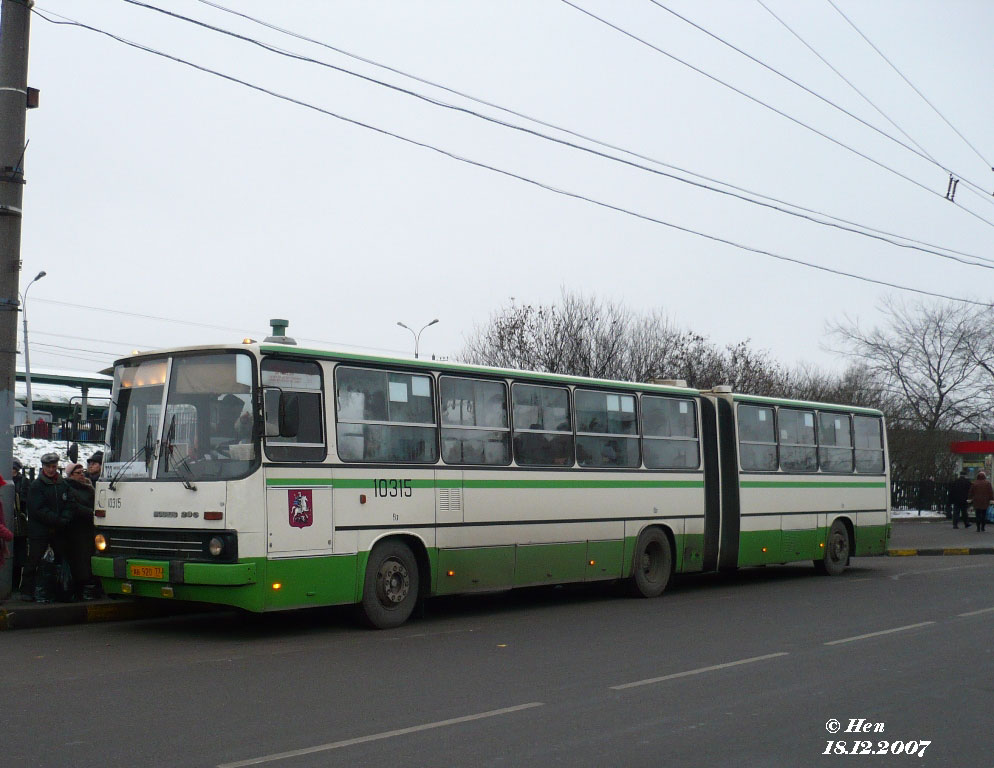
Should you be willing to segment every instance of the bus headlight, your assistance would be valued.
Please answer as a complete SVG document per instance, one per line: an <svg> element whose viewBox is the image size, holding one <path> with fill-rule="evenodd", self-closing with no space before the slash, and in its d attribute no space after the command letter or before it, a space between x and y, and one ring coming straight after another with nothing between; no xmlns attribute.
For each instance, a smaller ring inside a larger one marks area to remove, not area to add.
<svg viewBox="0 0 994 768"><path fill-rule="evenodd" d="M209 542L209 551L212 556L216 557L220 556L224 549L224 544L223 540L217 537L212 537Z"/></svg>
<svg viewBox="0 0 994 768"><path fill-rule="evenodd" d="M107 549L108 543L104 535L102 534L96 534L94 540L95 547L97 551L103 551Z"/></svg>

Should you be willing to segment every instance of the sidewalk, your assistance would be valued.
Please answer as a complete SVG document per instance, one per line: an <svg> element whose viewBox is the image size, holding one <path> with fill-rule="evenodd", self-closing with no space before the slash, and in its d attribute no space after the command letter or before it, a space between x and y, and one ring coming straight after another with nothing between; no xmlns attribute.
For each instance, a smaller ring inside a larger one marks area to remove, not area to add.
<svg viewBox="0 0 994 768"><path fill-rule="evenodd" d="M15 594L10 599L0 602L0 630L26 629L96 622L153 618L214 609L213 606L166 600L147 600L127 598L115 599L104 599L87 602L64 603L56 602L39 605L33 602L20 601Z"/></svg>
<svg viewBox="0 0 994 768"><path fill-rule="evenodd" d="M22 602L14 597L0 604L0 630L36 628L95 622L155 618L201 611L217 610L215 606L167 600L126 598L101 600L90 602L37 604L30 602ZM994 524L990 524L990 530L978 534L974 526L968 529L953 529L951 522L943 517L894 517L888 554L892 556L965 555L994 554Z"/></svg>
<svg viewBox="0 0 994 768"><path fill-rule="evenodd" d="M893 519L888 554L892 556L953 555L965 555L994 554L994 523L989 524L986 531L978 533L974 524L969 529L953 529L951 520L941 517L932 517L922 518L904 517Z"/></svg>

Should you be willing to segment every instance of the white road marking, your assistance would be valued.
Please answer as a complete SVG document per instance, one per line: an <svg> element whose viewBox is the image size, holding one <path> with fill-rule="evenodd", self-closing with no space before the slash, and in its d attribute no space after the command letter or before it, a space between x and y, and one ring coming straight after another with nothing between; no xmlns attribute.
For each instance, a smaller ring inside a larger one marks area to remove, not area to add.
<svg viewBox="0 0 994 768"><path fill-rule="evenodd" d="M874 637L903 631L935 624L935 620L923 622L904 626L865 634L837 640L826 642L823 645L833 645L846 643Z"/></svg>
<svg viewBox="0 0 994 768"><path fill-rule="evenodd" d="M472 633L478 631L477 627L476 628L460 629L446 630L434 632L428 632L405 634L398 635L389 639L394 641L412 639L431 637L435 637L454 634L467 633Z"/></svg>
<svg viewBox="0 0 994 768"><path fill-rule="evenodd" d="M990 567L990 564L981 563L969 565L955 566L943 568L914 570L908 571L902 573L888 577L893 580L897 580L905 576L937 573L960 570Z"/></svg>
<svg viewBox="0 0 994 768"><path fill-rule="evenodd" d="M783 656L788 655L788 652L779 652L706 667L672 674L664 676L637 681L609 687L613 690L621 690L699 674Z"/></svg>
<svg viewBox="0 0 994 768"><path fill-rule="evenodd" d="M990 607L992 608L987 608L964 613L958 614L958 617L967 617L987 613L994 612L994 607Z"/></svg>
<svg viewBox="0 0 994 768"><path fill-rule="evenodd" d="M541 701L524 704L410 727L304 748L228 763L221 764L216 768L239 768L337 749L345 747L408 734L502 715L542 706Z"/></svg>

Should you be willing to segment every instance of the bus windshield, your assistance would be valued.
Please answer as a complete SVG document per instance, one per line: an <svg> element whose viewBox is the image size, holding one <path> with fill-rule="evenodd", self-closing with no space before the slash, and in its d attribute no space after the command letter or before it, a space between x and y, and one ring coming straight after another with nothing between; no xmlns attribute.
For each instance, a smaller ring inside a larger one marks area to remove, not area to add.
<svg viewBox="0 0 994 768"><path fill-rule="evenodd" d="M119 474L121 479L166 479L183 481L229 479L246 475L257 464L259 432L255 427L252 404L254 400L252 357L244 353L230 352L179 356L147 360L119 365L115 370L115 403L109 438L109 455L105 467L107 476L113 478Z"/></svg>

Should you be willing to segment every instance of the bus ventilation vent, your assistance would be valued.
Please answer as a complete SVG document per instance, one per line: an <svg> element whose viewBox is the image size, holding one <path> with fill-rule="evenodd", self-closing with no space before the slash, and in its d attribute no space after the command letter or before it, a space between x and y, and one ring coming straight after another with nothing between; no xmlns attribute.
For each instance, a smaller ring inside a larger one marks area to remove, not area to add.
<svg viewBox="0 0 994 768"><path fill-rule="evenodd" d="M651 384L684 388L687 388L687 381L684 379L660 378L652 378L650 381Z"/></svg>
<svg viewBox="0 0 994 768"><path fill-rule="evenodd" d="M462 488L438 488L438 512L460 512L462 509Z"/></svg>

